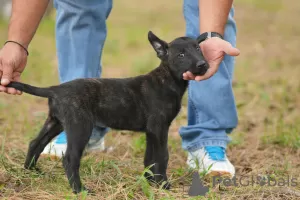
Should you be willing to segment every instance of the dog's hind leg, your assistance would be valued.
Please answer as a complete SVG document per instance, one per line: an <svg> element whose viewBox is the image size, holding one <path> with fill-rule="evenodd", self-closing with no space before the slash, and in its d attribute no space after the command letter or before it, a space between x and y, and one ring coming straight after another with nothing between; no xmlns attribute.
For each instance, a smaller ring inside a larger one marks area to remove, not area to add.
<svg viewBox="0 0 300 200"><path fill-rule="evenodd" d="M26 159L24 166L26 169L33 168L34 168L39 157L41 153L44 149L47 144L56 136L60 133L63 129L59 121L55 118L49 115L40 132L38 136L33 140L30 143Z"/></svg>
<svg viewBox="0 0 300 200"><path fill-rule="evenodd" d="M63 164L70 186L71 186L74 193L78 193L82 191L83 190L87 190L82 184L80 178L79 172L80 162L84 149L89 140L90 137L92 133L93 125L92 123L86 120L77 120L72 123L67 125L66 129L67 139L67 148L66 153L63 159Z"/></svg>

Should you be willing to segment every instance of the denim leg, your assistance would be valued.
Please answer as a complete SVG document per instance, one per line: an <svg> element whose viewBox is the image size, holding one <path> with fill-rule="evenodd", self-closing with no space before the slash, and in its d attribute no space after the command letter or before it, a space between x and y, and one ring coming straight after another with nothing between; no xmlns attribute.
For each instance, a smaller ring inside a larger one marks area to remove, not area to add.
<svg viewBox="0 0 300 200"><path fill-rule="evenodd" d="M59 74L60 82L62 83L79 78L92 78L101 76L101 57L103 48L107 33L106 22L107 17L108 17L112 7L112 0L54 0L54 6L57 10L56 21L56 42L58 61ZM100 127L96 127L93 131L92 138L95 139L95 137L100 138L104 136L108 129ZM58 138L62 143L65 143L65 136L64 132Z"/></svg>
<svg viewBox="0 0 300 200"><path fill-rule="evenodd" d="M198 82L196 81L189 81L188 94L188 125L180 128L179 132L182 139L182 145L185 150L193 151L205 146L220 146L226 148L227 144L230 140L227 134L231 132L237 125L238 120L236 107L232 87L232 79L234 67L234 58L230 56L226 55L221 64L218 71L214 76L207 80ZM186 35L193 38L199 37L199 17L198 0L185 0L184 3L183 10L186 23ZM234 46L236 46L236 25L234 19L234 10L232 7L231 9L225 29L224 39L230 42Z"/></svg>

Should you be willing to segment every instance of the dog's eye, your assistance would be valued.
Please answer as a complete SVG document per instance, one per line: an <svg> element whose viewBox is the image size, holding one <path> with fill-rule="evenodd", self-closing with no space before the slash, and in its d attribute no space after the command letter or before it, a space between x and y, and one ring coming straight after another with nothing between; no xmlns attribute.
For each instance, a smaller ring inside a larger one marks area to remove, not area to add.
<svg viewBox="0 0 300 200"><path fill-rule="evenodd" d="M196 47L197 51L200 51L200 47L198 46Z"/></svg>
<svg viewBox="0 0 300 200"><path fill-rule="evenodd" d="M179 58L183 58L184 57L184 53L180 53L178 56Z"/></svg>

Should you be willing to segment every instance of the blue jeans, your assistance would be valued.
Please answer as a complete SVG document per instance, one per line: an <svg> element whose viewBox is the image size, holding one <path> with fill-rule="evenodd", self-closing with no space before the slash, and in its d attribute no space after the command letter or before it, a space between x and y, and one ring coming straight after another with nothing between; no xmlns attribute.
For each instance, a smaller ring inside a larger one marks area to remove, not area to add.
<svg viewBox="0 0 300 200"><path fill-rule="evenodd" d="M57 12L56 21L56 42L58 62L59 74L60 82L62 83L79 78L99 78L101 75L101 56L107 33L106 20L109 15L112 8L112 0L54 0L54 6ZM102 127L95 127L91 138L96 139L103 137L109 129ZM56 142L59 143L66 143L66 136L64 132L59 135Z"/></svg>
<svg viewBox="0 0 300 200"><path fill-rule="evenodd" d="M182 139L182 145L185 150L193 151L205 146L220 146L226 148L226 146L230 140L227 134L231 132L237 125L238 120L236 107L232 87L232 81L234 66L234 58L230 56L226 55L219 67L218 71L214 76L207 80L199 82L193 81L189 81L188 94L188 125L180 128L179 132ZM186 23L186 35L193 38L199 37L199 13L198 4L199 0L184 0L183 10ZM234 14L234 9L232 8L229 15L225 31L224 38L234 46L236 46L236 25L233 18Z"/></svg>

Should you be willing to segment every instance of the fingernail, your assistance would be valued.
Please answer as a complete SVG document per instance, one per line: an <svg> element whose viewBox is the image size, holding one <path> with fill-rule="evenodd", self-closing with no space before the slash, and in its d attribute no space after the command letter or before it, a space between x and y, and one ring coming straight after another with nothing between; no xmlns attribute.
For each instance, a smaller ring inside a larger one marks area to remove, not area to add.
<svg viewBox="0 0 300 200"><path fill-rule="evenodd" d="M7 79L2 79L1 81L1 85L7 85L9 82L9 80Z"/></svg>

